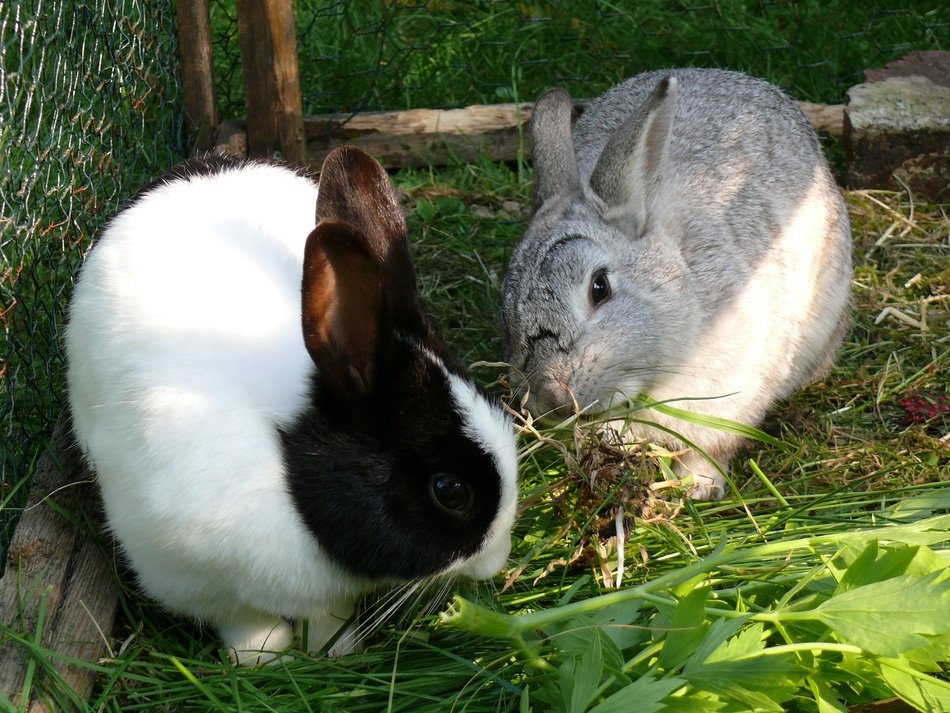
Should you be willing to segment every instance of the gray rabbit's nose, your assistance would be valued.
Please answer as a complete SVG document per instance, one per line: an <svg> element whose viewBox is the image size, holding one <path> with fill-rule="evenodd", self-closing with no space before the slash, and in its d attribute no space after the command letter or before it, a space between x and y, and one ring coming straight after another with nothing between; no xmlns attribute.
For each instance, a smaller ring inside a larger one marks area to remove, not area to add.
<svg viewBox="0 0 950 713"><path fill-rule="evenodd" d="M559 421L571 415L575 409L575 403L570 390L564 383L554 379L549 379L541 383L533 384L529 401L529 410L534 417L544 422Z"/></svg>

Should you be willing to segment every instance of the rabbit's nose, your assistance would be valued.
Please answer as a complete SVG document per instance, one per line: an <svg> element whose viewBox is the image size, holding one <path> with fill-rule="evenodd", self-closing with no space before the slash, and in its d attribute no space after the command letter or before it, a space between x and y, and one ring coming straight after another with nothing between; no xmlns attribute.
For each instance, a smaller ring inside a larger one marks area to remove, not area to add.
<svg viewBox="0 0 950 713"><path fill-rule="evenodd" d="M529 403L529 409L536 418L543 421L556 421L567 417L575 411L575 401L570 390L566 384L556 379L549 379L534 385Z"/></svg>

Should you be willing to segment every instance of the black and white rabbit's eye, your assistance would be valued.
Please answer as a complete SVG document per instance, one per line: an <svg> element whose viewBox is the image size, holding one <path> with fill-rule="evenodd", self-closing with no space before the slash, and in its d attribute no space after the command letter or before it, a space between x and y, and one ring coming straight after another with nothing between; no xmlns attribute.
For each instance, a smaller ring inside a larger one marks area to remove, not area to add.
<svg viewBox="0 0 950 713"><path fill-rule="evenodd" d="M607 274L605 270L601 270L594 274L590 287L590 298L592 303L595 307L607 300L611 294L611 286Z"/></svg>
<svg viewBox="0 0 950 713"><path fill-rule="evenodd" d="M453 514L463 514L470 508L474 499L474 495L470 486L467 482L455 475L442 473L436 475L432 478L430 488L433 501L443 511Z"/></svg>

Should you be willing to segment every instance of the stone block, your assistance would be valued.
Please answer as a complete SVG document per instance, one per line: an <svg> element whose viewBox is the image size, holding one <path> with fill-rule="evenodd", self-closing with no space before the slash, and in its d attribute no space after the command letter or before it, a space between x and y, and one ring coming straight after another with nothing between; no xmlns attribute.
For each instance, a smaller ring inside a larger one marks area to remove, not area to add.
<svg viewBox="0 0 950 713"><path fill-rule="evenodd" d="M899 188L901 181L933 201L950 201L950 52L918 52L903 58L880 69L865 71L868 81L849 90L844 122L844 138L848 161L847 182L852 188Z"/></svg>

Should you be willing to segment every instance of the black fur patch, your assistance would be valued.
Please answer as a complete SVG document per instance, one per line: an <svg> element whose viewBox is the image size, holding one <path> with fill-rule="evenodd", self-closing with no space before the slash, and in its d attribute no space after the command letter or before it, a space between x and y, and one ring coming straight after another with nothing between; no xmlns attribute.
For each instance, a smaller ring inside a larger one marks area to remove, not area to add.
<svg viewBox="0 0 950 713"><path fill-rule="evenodd" d="M341 403L331 390L321 388L319 374L313 378L314 406L304 413L294 428L283 435L290 493L305 523L335 563L352 572L376 580L406 580L438 573L457 559L469 557L479 549L499 508L501 482L492 456L465 435L443 372L415 347L397 338L376 361L386 372L377 374L375 391L355 402ZM434 475L448 472L466 481L474 492L474 506L464 517L444 512L433 503L429 486Z"/></svg>

